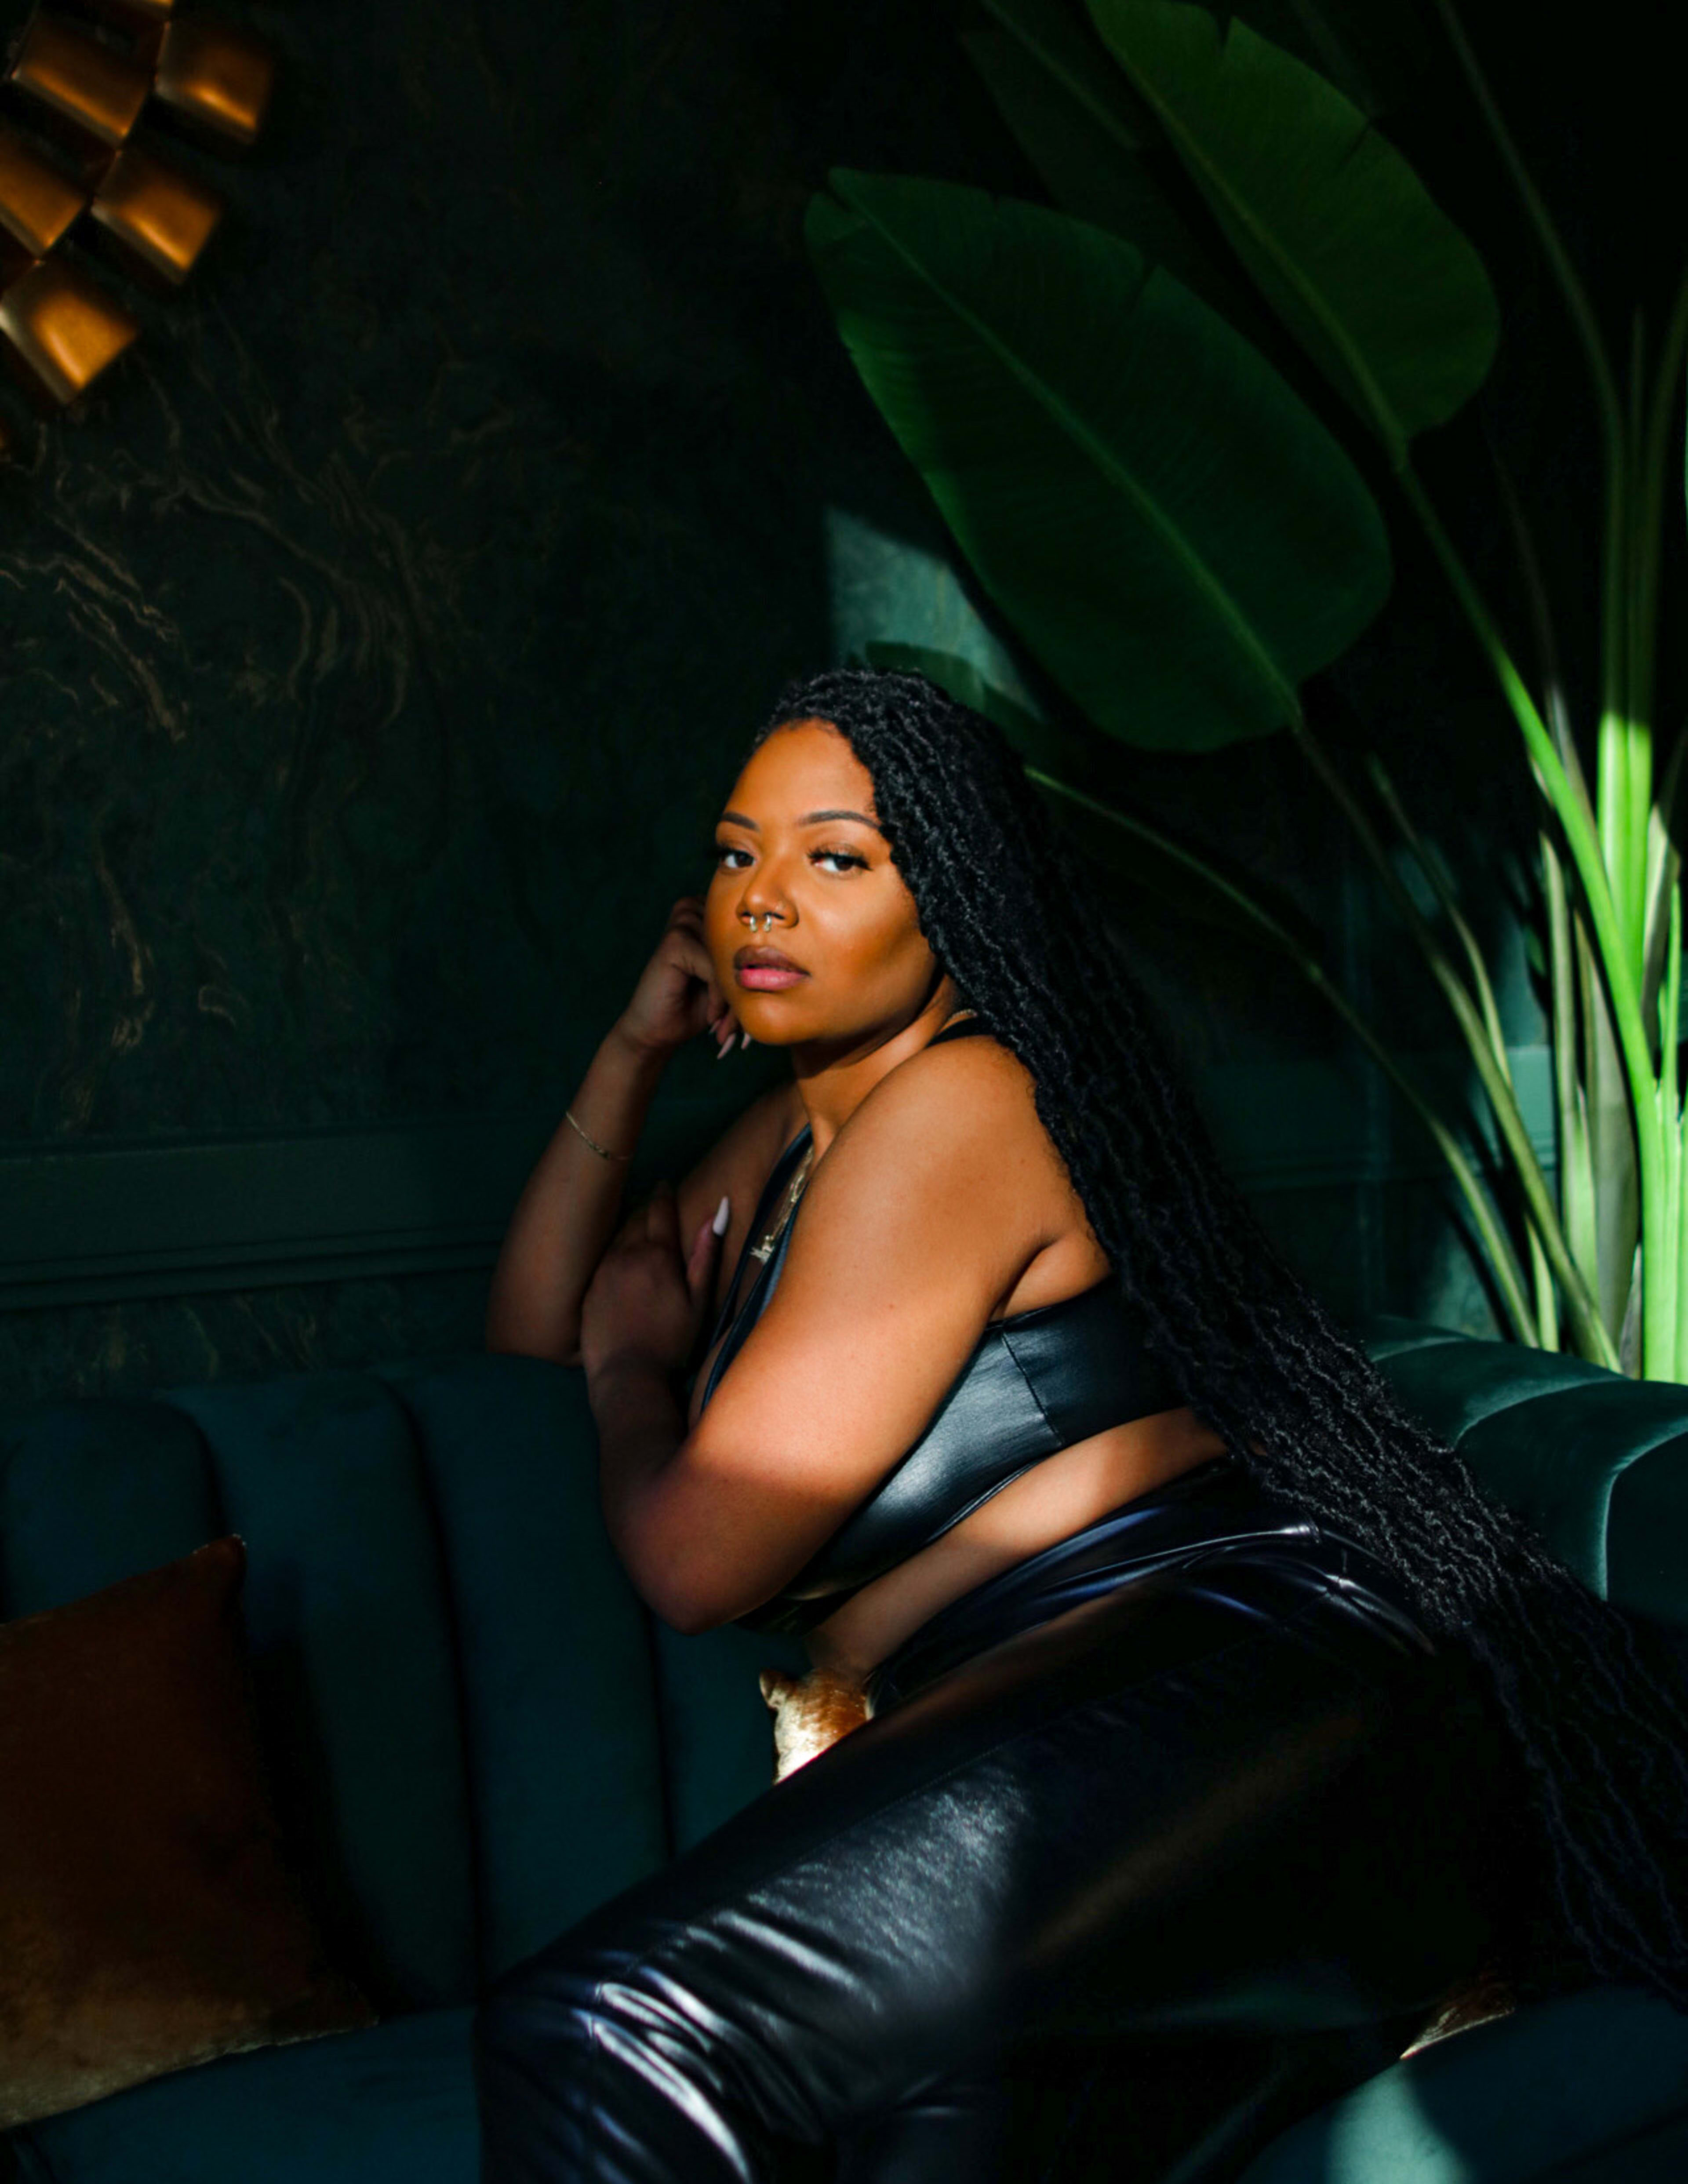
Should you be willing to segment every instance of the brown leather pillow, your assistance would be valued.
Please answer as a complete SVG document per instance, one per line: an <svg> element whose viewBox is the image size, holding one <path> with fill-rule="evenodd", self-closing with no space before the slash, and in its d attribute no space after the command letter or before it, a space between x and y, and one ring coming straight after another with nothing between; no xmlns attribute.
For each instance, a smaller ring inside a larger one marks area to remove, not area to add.
<svg viewBox="0 0 1688 2184"><path fill-rule="evenodd" d="M243 1542L233 1535L70 1604L0 1625L0 2128L57 2113L155 2075L235 2051L373 2024L376 2014L359 1988L331 1966L270 1808L252 1708L239 1596L246 1563Z"/></svg>

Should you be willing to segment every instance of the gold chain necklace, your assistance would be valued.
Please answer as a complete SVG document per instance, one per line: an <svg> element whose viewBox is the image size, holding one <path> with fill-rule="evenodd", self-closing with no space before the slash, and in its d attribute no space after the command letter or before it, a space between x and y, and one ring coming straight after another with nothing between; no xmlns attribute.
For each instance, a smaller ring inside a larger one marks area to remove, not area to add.
<svg viewBox="0 0 1688 2184"><path fill-rule="evenodd" d="M771 1256L800 1198L813 1162L814 1149L812 1139L811 1145L790 1180L779 1212L760 1241L751 1247L751 1255L765 1264Z"/></svg>

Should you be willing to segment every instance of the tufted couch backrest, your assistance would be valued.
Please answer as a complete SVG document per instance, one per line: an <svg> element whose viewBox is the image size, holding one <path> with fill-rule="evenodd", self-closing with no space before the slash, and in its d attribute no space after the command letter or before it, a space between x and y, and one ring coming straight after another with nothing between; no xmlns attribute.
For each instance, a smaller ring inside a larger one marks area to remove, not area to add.
<svg viewBox="0 0 1688 2184"><path fill-rule="evenodd" d="M793 1658L790 1644L728 1630L686 1640L655 1624L632 1591L604 1536L596 1496L595 1440L581 1373L531 1359L476 1353L379 1369L164 1390L148 1400L53 1402L0 1418L0 1617L13 1618L69 1601L234 1530L248 1546L244 1615L277 1806L306 1864L341 1959L388 2013L453 2003L727 1816L770 1780L772 1751L755 1665Z"/></svg>
<svg viewBox="0 0 1688 2184"><path fill-rule="evenodd" d="M146 1400L52 1402L0 1418L0 1617L15 1617L68 1601L236 1530L248 1545L245 1617L277 1804L310 1871L340 1958L389 2014L469 2001L481 1981L536 1949L601 1900L706 1832L768 1784L772 1753L755 1667L801 1658L792 1642L728 1630L682 1639L648 1615L609 1548L598 1509L594 1435L581 1373L531 1359L473 1353L340 1373L168 1390ZM1580 1574L1625 1604L1688 1631L1688 1388L1635 1386L1593 1366L1381 1319L1365 1329L1377 1359L1410 1407L1466 1453L1486 1483L1529 1513Z"/></svg>

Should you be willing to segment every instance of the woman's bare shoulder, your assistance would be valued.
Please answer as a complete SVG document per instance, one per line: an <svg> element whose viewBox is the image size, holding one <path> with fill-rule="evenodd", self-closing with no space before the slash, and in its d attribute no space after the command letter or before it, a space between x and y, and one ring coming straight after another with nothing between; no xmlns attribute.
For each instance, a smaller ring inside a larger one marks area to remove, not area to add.
<svg viewBox="0 0 1688 2184"><path fill-rule="evenodd" d="M894 1108L901 1115L923 1117L932 1128L978 1131L1000 1139L1003 1131L1047 1141L1035 1106L1035 1080L1028 1067L994 1035L982 1033L967 1037L931 1043L902 1062L877 1085L857 1113L877 1101L881 1114Z"/></svg>
<svg viewBox="0 0 1688 2184"><path fill-rule="evenodd" d="M1062 1171L1035 1110L1032 1075L1011 1051L989 1037L978 1035L924 1047L889 1072L855 1107L819 1163L807 1195L865 1193L867 1200L907 1190L911 1178L929 1171L973 1180L965 1193L967 1219L999 1235L1022 1227L1042 1235L1056 1216Z"/></svg>
<svg viewBox="0 0 1688 2184"><path fill-rule="evenodd" d="M1007 1248L1014 1281L1052 1245L1088 1229L1084 1208L1036 1106L1036 1078L1019 1057L991 1034L929 1044L889 1073L853 1112L816 1173L816 1190L834 1153L845 1150L836 1187L898 1189L912 1167L936 1162L974 1180L965 1197L968 1217L951 1233L958 1249L977 1227L973 1243L988 1256Z"/></svg>

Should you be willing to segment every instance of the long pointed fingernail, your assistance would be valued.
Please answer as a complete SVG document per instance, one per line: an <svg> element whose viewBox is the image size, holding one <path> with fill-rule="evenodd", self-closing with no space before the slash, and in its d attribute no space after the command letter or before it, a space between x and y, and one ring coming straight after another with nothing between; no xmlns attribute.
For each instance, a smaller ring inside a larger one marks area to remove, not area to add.
<svg viewBox="0 0 1688 2184"><path fill-rule="evenodd" d="M729 1223L730 1213L730 1201L727 1195L723 1195L711 1223L713 1232L716 1237L723 1236Z"/></svg>
<svg viewBox="0 0 1688 2184"><path fill-rule="evenodd" d="M724 1058L727 1053L732 1050L733 1043L730 1036L725 1041L719 1044L717 1050L717 1061Z"/></svg>
<svg viewBox="0 0 1688 2184"><path fill-rule="evenodd" d="M741 1049L747 1048L751 1043L751 1037L747 1029L742 1031L740 1041Z"/></svg>

